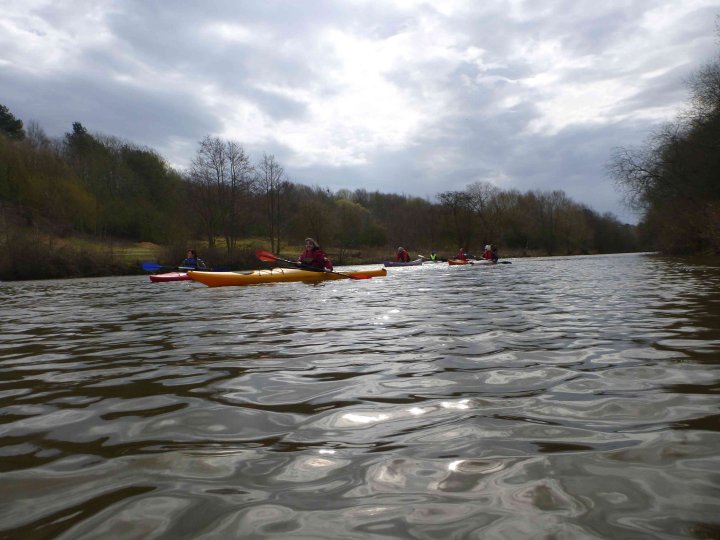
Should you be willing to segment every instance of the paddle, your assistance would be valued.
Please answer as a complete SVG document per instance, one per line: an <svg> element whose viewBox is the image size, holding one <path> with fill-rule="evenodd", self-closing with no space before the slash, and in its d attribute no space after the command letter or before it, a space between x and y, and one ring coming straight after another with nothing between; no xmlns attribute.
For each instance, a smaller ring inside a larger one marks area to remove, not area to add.
<svg viewBox="0 0 720 540"><path fill-rule="evenodd" d="M184 271L187 270L195 270L195 268L186 267L178 266L167 266L156 263L146 262L142 262L141 266L143 270L151 272L155 272L162 269L167 269Z"/></svg>
<svg viewBox="0 0 720 540"><path fill-rule="evenodd" d="M202 268L179 266L173 266L161 265L157 263L147 262L143 262L141 265L142 269L149 272L154 272L158 271L162 269L167 269L179 271L199 270L202 271L229 271L229 267Z"/></svg>
<svg viewBox="0 0 720 540"><path fill-rule="evenodd" d="M256 253L256 257L261 260L267 262L281 261L294 266L298 266L318 271L335 274L351 279L368 279L371 277L360 274L352 275L329 270L320 269L304 264L280 258L272 254L271 252L263 250L258 250Z"/></svg>

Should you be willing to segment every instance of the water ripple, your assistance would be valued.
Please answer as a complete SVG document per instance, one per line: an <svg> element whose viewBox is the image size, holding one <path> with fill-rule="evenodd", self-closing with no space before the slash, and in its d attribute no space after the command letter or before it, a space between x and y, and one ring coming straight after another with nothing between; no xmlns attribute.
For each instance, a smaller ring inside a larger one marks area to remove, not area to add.
<svg viewBox="0 0 720 540"><path fill-rule="evenodd" d="M639 255L522 259L493 267L451 267L441 264L393 269L382 279L210 289L192 282L153 284L140 277L11 283L0 283L5 308L0 318L0 536L14 538L272 538L643 538L720 537L717 483L719 432L720 269L703 264Z"/></svg>

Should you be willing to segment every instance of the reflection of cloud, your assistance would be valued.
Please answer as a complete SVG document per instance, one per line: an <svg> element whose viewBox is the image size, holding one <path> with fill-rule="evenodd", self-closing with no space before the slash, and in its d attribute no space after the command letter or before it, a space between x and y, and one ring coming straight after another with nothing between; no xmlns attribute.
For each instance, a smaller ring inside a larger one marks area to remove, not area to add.
<svg viewBox="0 0 720 540"><path fill-rule="evenodd" d="M370 427L391 422L403 422L421 415L440 415L449 416L456 415L455 411L464 411L469 409L473 406L472 399L462 399L453 401L443 401L435 403L425 403L422 407L416 406L405 408L396 408L383 412L363 411L357 410L353 412L340 412L331 415L325 420L333 429L342 428ZM384 385L395 387L403 387L408 386L408 382L391 384L385 381ZM431 388L438 388L430 381L424 381L422 385Z"/></svg>
<svg viewBox="0 0 720 540"><path fill-rule="evenodd" d="M372 415L370 414L364 414L348 413L342 415L342 419L349 424L358 424L362 425L382 422L390 418L389 415L383 414Z"/></svg>
<svg viewBox="0 0 720 540"><path fill-rule="evenodd" d="M352 462L347 459L328 458L315 455L301 455L293 459L285 465L280 473L276 475L276 479L287 482L305 483L312 482L328 477L341 468L348 465Z"/></svg>
<svg viewBox="0 0 720 540"><path fill-rule="evenodd" d="M464 399L454 402L449 402L445 401L441 403L441 406L446 409L453 409L464 410L470 408L469 399Z"/></svg>

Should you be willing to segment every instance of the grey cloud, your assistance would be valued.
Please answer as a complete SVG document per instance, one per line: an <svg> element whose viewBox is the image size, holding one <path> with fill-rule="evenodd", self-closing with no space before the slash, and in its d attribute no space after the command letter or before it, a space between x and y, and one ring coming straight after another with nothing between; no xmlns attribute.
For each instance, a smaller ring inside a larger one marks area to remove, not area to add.
<svg viewBox="0 0 720 540"><path fill-rule="evenodd" d="M412 59L385 77L421 106L445 104L403 148L378 149L364 166L329 167L320 165L298 167L298 151L274 140L245 146L254 159L273 153L294 181L336 189L361 188L429 197L448 189L462 189L471 182L500 176L506 178L501 188L563 190L574 199L601 211L623 212L618 198L603 169L614 146L640 144L661 119L642 120L638 112L681 104L688 94L682 82L716 50L713 32L717 8L702 7L690 12L663 34L637 26L649 9L662 7L662 2L599 3L592 1L560 0L524 3L516 18L505 2L488 1L466 4L459 15L445 15L430 3L412 8L378 2L214 0L201 3L185 0L170 3L127 0L106 11L98 3L55 3L26 8L37 18L29 19L27 30L41 36L45 26L74 33L86 12L98 15L97 25L107 24L109 41L86 44L61 72L34 73L9 66L0 70L0 102L25 121L37 120L51 136L70 131L73 120L82 122L88 129L152 147L173 163L188 164L197 142L205 135L219 133L232 112L208 103L196 88L210 86L222 94L254 104L270 121L304 122L309 120L308 104L283 92L292 88L318 101L341 92L329 82L328 74L345 61L324 38L330 30L369 40L385 40L400 33L421 29L420 18L432 22L439 35L449 36L457 59L472 48L480 51L479 62L469 58L450 66L442 56L422 63ZM611 116L586 125L572 125L557 133L527 134L527 126L539 116L540 91L520 83L547 68L518 53L519 46L533 49L543 42L558 43L565 58L593 58L588 67L567 69L558 85L602 83L611 79L640 89L639 93L615 104ZM208 28L221 23L240 24L252 30L248 40L221 40L207 34ZM610 65L610 51L620 50L631 42L648 61L643 65ZM0 59L23 54L10 43L0 49ZM508 96L518 100L511 110L499 105ZM652 77L647 76L675 64L675 69ZM443 157L448 167L434 169ZM175 147L179 140L183 149L179 154Z"/></svg>

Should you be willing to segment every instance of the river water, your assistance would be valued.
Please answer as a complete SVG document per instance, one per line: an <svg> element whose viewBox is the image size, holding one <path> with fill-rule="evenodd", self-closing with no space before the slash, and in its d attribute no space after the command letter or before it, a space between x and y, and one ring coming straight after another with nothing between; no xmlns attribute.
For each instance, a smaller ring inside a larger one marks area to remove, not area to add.
<svg viewBox="0 0 720 540"><path fill-rule="evenodd" d="M637 255L520 259L493 267L433 265L389 269L386 278L212 288L194 282L150 283L147 277L0 283L0 538L156 538L457 539L720 538L720 268L707 264Z"/></svg>

